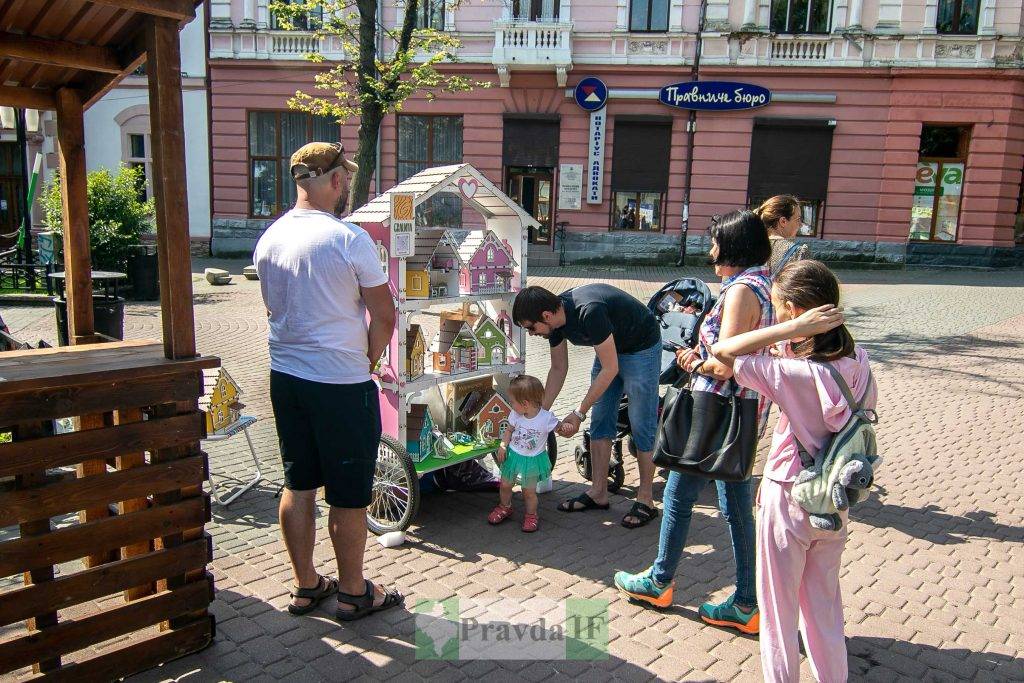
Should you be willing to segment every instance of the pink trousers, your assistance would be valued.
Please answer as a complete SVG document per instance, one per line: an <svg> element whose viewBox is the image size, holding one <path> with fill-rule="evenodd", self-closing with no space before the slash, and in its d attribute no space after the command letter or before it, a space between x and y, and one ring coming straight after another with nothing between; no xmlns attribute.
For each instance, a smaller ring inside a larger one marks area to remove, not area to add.
<svg viewBox="0 0 1024 683"><path fill-rule="evenodd" d="M839 532L818 530L810 525L806 513L790 495L791 484L763 479L760 488L757 533L757 590L760 613L760 650L765 681L785 683L798 683L800 666L798 632L802 635L805 649L815 679L824 683L841 683L848 679L848 670L842 599L839 583L839 570L848 527L846 513L842 513L843 527Z"/></svg>

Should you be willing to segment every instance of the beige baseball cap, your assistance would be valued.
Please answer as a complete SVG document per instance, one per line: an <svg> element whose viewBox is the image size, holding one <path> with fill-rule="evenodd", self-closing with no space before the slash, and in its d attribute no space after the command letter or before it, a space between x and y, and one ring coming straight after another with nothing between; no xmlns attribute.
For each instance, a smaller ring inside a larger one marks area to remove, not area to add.
<svg viewBox="0 0 1024 683"><path fill-rule="evenodd" d="M303 146L294 152L290 159L290 172L295 180L321 176L338 167L343 167L350 172L356 172L358 168L357 164L344 156L344 147L343 143L312 142Z"/></svg>

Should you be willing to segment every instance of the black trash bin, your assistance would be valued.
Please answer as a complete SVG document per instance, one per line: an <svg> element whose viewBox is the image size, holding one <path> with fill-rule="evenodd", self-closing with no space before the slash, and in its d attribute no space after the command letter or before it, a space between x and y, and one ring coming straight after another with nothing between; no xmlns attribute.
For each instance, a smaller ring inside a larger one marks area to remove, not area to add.
<svg viewBox="0 0 1024 683"><path fill-rule="evenodd" d="M95 271L92 273L93 289L94 328L96 332L118 340L124 340L124 313L125 299L118 295L118 282L127 276L123 273ZM55 308L58 342L60 346L70 345L67 302L65 288L65 272L59 272L49 275L56 282L58 294L53 300Z"/></svg>
<svg viewBox="0 0 1024 683"><path fill-rule="evenodd" d="M127 271L128 279L131 285L131 299L137 301L150 301L159 299L159 276L157 250L155 245L137 245L130 256L127 263Z"/></svg>
<svg viewBox="0 0 1024 683"><path fill-rule="evenodd" d="M118 340L124 340L124 313L125 299L120 297L111 298L101 294L93 294L94 327L96 332ZM58 328L58 342L60 346L69 346L67 300L62 296L53 298Z"/></svg>

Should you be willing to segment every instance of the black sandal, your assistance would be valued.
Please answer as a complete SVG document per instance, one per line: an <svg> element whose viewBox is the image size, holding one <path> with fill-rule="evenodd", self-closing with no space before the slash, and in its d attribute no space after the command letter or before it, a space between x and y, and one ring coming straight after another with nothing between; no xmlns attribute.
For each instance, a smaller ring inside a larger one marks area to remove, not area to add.
<svg viewBox="0 0 1024 683"><path fill-rule="evenodd" d="M647 505L637 501L633 505L628 513L622 519L621 525L628 529L633 529L641 527L645 525L658 516L658 509ZM631 517L641 520L638 522L628 522L627 519Z"/></svg>
<svg viewBox="0 0 1024 683"><path fill-rule="evenodd" d="M360 619L371 614L404 604L404 596L398 591L394 589L382 588L384 599L380 605L374 605L374 585L370 580L365 580L366 592L362 595L353 595L338 591L338 602L348 604L355 608L351 610L336 610L336 618L340 621L352 621Z"/></svg>
<svg viewBox="0 0 1024 683"><path fill-rule="evenodd" d="M295 587L295 590L290 594L294 598L307 599L311 601L306 605L302 606L297 606L293 604L288 604L288 609L289 613L298 616L307 614L317 608L320 602L327 597L334 594L338 591L339 584L337 579L319 576L317 586L312 588L305 588Z"/></svg>
<svg viewBox="0 0 1024 683"><path fill-rule="evenodd" d="M597 503L586 493L582 493L575 497L560 503L557 509L563 512L580 512L590 510L609 510L610 504L606 503L602 505ZM576 507L574 503L578 503L584 507Z"/></svg>

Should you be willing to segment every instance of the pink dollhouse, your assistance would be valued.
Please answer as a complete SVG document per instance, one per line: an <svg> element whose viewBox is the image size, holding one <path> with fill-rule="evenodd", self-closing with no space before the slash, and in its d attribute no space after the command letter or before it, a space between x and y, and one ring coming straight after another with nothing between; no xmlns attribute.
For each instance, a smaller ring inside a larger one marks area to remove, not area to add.
<svg viewBox="0 0 1024 683"><path fill-rule="evenodd" d="M518 265L513 256L513 250L507 241L500 240L491 230L470 231L459 247L459 255L463 262L459 280L460 294L475 294L505 292L510 291L515 267Z"/></svg>

